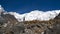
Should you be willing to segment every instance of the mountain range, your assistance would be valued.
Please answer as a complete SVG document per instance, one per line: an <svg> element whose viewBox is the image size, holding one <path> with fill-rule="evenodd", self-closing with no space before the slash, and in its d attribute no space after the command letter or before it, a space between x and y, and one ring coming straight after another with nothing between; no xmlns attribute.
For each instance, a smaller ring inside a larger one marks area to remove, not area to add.
<svg viewBox="0 0 60 34"><path fill-rule="evenodd" d="M58 10L46 11L47 12L37 10L31 11L32 12L22 14L14 12L9 12L5 11L3 7L0 5L0 34L60 34L60 10Z"/></svg>

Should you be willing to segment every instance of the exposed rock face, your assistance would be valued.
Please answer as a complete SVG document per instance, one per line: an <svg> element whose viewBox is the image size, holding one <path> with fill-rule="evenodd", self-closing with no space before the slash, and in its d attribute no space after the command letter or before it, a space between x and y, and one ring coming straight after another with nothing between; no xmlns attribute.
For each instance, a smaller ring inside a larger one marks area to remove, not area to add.
<svg viewBox="0 0 60 34"><path fill-rule="evenodd" d="M11 28L17 24L18 22L14 16L9 14L4 14L2 13L0 17L0 25L1 23L0 27L1 29L0 30L3 30L0 32L4 31L3 32L7 31L7 33L9 29L10 31L10 27Z"/></svg>
<svg viewBox="0 0 60 34"><path fill-rule="evenodd" d="M0 25L3 25L4 21L6 24L7 22L4 18L0 16Z"/></svg>
<svg viewBox="0 0 60 34"><path fill-rule="evenodd" d="M14 16L9 14L5 14L4 16L3 12L1 16L6 20L12 23L17 23L18 22Z"/></svg>
<svg viewBox="0 0 60 34"><path fill-rule="evenodd" d="M42 21L36 20L28 21L18 22L13 15L7 14L3 14L2 12L2 15L0 17L0 25L1 23L0 27L1 25L0 30L0 34L60 34L60 14L57 16L52 20L46 21Z"/></svg>
<svg viewBox="0 0 60 34"><path fill-rule="evenodd" d="M56 19L60 19L60 12L59 15L54 18Z"/></svg>

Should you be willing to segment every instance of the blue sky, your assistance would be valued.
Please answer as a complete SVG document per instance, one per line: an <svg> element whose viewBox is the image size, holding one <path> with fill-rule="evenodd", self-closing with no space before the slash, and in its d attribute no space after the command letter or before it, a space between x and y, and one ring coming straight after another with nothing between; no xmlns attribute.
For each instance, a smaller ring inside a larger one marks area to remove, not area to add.
<svg viewBox="0 0 60 34"><path fill-rule="evenodd" d="M60 0L0 0L0 5L2 5L6 11L15 11L19 13L24 13L29 12L33 10L39 10L44 11L55 10L59 10L60 8Z"/></svg>

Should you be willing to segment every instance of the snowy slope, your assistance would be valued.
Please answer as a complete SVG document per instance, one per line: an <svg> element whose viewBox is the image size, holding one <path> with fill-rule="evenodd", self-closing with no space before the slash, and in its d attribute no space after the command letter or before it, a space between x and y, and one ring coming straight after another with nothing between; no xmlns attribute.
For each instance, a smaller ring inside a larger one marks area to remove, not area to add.
<svg viewBox="0 0 60 34"><path fill-rule="evenodd" d="M42 12L38 10L35 10L31 12L26 15L25 18L26 21L33 20L49 20L54 18L60 13L60 9L58 12L57 10L50 12L52 11L43 12L42 10Z"/></svg>
<svg viewBox="0 0 60 34"><path fill-rule="evenodd" d="M44 11L35 10L28 13L22 14L21 14L14 12L4 12L4 14L10 14L14 16L15 16L15 18L19 21L23 21L24 17L25 19L25 21L38 20L47 20L54 19L60 12L60 10L55 10L43 12ZM4 10L0 5L0 13Z"/></svg>
<svg viewBox="0 0 60 34"><path fill-rule="evenodd" d="M60 10L47 11L45 12L37 10L35 10L28 13L22 14L21 14L14 12L8 12L9 14L14 15L17 20L19 21L23 21L24 16L25 17L25 21L38 20L47 20L54 19L60 12Z"/></svg>

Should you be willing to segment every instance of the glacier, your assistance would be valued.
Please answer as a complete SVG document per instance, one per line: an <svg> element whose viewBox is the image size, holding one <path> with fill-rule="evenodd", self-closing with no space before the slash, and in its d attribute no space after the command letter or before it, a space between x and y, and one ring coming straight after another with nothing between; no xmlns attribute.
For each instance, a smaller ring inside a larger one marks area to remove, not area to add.
<svg viewBox="0 0 60 34"><path fill-rule="evenodd" d="M27 21L30 21L35 20L39 20L43 21L44 19L44 21L48 20L53 19L60 13L60 10L58 10L46 11L44 11L46 12L37 10L31 11L28 13L21 14L16 12L5 12L3 8L3 7L0 6L0 14L3 10L4 12L4 14L10 14L14 16L20 23L21 20L22 22L24 18L26 22Z"/></svg>
<svg viewBox="0 0 60 34"><path fill-rule="evenodd" d="M35 10L30 12L29 13L21 14L14 12L8 12L9 14L14 15L17 20L19 21L23 21L23 18L25 18L25 21L30 21L35 20L39 20L43 21L44 19L44 21L48 20L53 19L60 13L60 10L55 10L43 12L44 11Z"/></svg>

